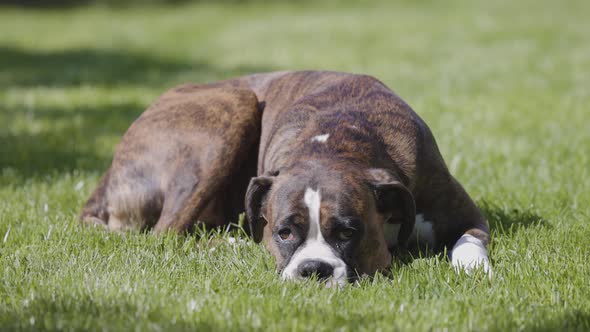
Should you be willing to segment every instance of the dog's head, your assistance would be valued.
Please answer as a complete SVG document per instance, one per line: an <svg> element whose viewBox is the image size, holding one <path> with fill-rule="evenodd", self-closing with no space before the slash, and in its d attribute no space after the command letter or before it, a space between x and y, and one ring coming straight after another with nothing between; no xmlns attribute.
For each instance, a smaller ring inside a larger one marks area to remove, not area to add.
<svg viewBox="0 0 590 332"><path fill-rule="evenodd" d="M252 235L257 242L262 241L276 260L278 270L283 279L303 279L313 275L331 285L341 285L363 274L371 275L390 266L392 257L388 249L388 242L405 243L412 229L415 217L415 209L413 197L406 187L395 179L390 172L382 169L360 169L354 164L315 161L301 162L290 168L251 179L246 196L246 213ZM396 239L387 239L384 230L385 223L401 225Z"/></svg>

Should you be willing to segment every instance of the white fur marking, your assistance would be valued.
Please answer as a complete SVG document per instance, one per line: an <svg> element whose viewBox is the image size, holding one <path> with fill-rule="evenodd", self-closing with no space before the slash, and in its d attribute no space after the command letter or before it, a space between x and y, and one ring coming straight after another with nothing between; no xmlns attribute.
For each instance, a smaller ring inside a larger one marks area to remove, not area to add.
<svg viewBox="0 0 590 332"><path fill-rule="evenodd" d="M434 248L436 244L436 240L434 234L433 226L431 222L424 220L423 214L417 214L415 219L415 223L414 228L411 234L409 239L410 243L417 243L427 245L431 248Z"/></svg>
<svg viewBox="0 0 590 332"><path fill-rule="evenodd" d="M331 265L334 269L332 277L326 281L326 286L331 287L336 286L341 287L345 285L346 281L346 264L339 258L334 253L332 249L323 237L320 227L320 206L321 198L319 190L315 191L307 187L304 196L304 203L307 207L309 212L309 231L305 241L296 251L291 258L289 263L282 272L282 277L284 280L291 279L301 279L298 273L298 268L301 263L306 260L316 260L324 262Z"/></svg>
<svg viewBox="0 0 590 332"><path fill-rule="evenodd" d="M304 202L308 209L309 213L310 228L309 229L308 239L316 239L320 240L323 239L320 228L320 203L321 197L318 191L314 191L308 188L307 187L304 197Z"/></svg>
<svg viewBox="0 0 590 332"><path fill-rule="evenodd" d="M323 135L314 136L311 140L312 142L317 141L315 142L325 143L329 137L331 135L327 134L323 134Z"/></svg>
<svg viewBox="0 0 590 332"><path fill-rule="evenodd" d="M464 234L455 244L451 253L451 261L456 270L462 269L468 274L477 267L481 267L487 274L491 276L492 272L488 257L487 249L486 249L481 240L469 234Z"/></svg>

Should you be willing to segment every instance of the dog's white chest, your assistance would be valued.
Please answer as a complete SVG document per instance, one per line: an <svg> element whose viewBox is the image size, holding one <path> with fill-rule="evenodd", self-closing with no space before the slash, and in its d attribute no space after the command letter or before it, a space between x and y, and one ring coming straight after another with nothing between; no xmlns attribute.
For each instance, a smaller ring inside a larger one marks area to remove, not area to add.
<svg viewBox="0 0 590 332"><path fill-rule="evenodd" d="M411 234L408 242L410 245L415 244L423 246L425 245L432 248L436 245L433 227L432 223L424 220L423 214L416 215L414 228ZM398 245L398 237L401 226L400 224L386 224L384 226L384 233L388 247L392 248Z"/></svg>

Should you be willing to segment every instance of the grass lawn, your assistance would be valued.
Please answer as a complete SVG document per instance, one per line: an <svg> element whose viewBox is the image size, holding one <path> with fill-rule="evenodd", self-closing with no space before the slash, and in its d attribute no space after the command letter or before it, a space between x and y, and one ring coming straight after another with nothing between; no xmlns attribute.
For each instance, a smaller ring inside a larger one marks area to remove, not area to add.
<svg viewBox="0 0 590 332"><path fill-rule="evenodd" d="M97 7L54 10L0 9L0 330L297 330L320 331L355 330L590 330L590 26L588 1L400 1L395 4L385 2L292 4L267 2L235 5L209 3L162 7L103 8ZM341 290L325 289L313 283L280 283L269 253L248 239L230 244L225 233L207 238L168 235L163 237L132 233L122 236L80 226L75 217L109 163L116 144L130 123L164 90L183 81L204 82L248 73L286 69L327 69L371 74L381 79L411 105L428 123L450 168L488 217L494 238L490 250L495 277L456 275L444 255L394 264L392 280L381 276Z"/></svg>

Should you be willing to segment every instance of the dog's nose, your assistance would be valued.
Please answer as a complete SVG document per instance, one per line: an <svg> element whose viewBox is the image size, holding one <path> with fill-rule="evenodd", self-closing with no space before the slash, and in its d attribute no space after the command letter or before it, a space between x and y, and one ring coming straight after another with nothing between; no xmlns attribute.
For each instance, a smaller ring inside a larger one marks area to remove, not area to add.
<svg viewBox="0 0 590 332"><path fill-rule="evenodd" d="M308 278L315 274L319 279L327 279L333 275L334 268L329 264L321 261L315 260L307 260L298 265L298 270L299 274L303 277Z"/></svg>

